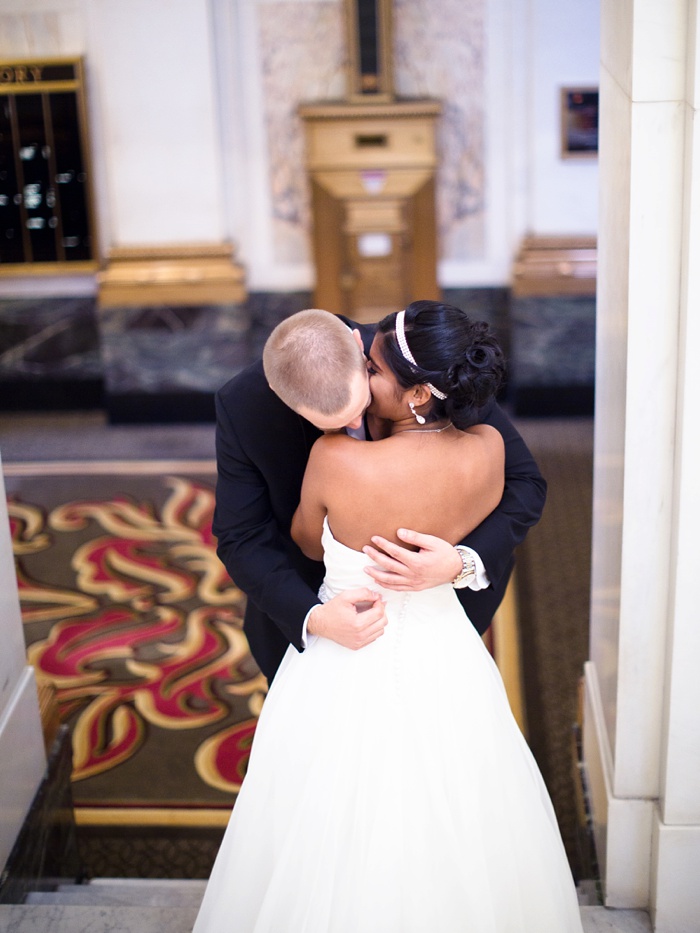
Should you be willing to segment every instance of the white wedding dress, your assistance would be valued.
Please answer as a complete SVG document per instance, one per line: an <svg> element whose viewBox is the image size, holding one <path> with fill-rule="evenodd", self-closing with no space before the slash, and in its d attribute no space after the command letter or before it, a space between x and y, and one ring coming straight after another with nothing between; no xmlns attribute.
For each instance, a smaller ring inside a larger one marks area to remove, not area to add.
<svg viewBox="0 0 700 933"><path fill-rule="evenodd" d="M536 764L512 716L498 670L448 584L415 594L383 592L389 621L382 638L356 652L319 637L301 654L290 647L267 697L256 732L248 772L225 834L193 933L526 933L582 933L576 894L551 803ZM326 567L325 594L329 598L342 590L367 585L366 556L334 540L326 522L323 539Z"/></svg>

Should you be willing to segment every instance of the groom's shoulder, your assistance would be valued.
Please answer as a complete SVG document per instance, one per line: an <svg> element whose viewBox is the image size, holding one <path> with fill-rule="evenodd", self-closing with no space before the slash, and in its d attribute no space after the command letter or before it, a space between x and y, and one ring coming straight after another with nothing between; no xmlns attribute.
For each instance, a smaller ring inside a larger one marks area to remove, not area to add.
<svg viewBox="0 0 700 933"><path fill-rule="evenodd" d="M495 399L491 399L480 411L478 421L481 423L488 424L498 429L501 433L514 431L515 429L509 416Z"/></svg>
<svg viewBox="0 0 700 933"><path fill-rule="evenodd" d="M223 409L229 417L239 421L261 419L294 417L294 413L286 406L272 390L267 381L261 360L257 360L234 376L217 391L216 396L217 410Z"/></svg>
<svg viewBox="0 0 700 933"><path fill-rule="evenodd" d="M261 359L259 359L236 374L218 390L217 395L225 401L232 398L242 391L249 392L271 392L266 379Z"/></svg>

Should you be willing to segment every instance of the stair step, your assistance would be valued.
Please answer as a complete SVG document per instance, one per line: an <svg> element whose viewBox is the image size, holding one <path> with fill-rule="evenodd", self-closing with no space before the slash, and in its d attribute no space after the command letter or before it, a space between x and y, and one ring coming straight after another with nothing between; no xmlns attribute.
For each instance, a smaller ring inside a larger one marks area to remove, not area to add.
<svg viewBox="0 0 700 933"><path fill-rule="evenodd" d="M0 929L20 933L75 933L80 930L96 933L173 933L191 933L197 914L197 907L155 907L129 906L110 907L54 905L0 905Z"/></svg>
<svg viewBox="0 0 700 933"><path fill-rule="evenodd" d="M0 930L10 930L14 933L74 933L78 930L85 930L91 933L164 933L191 933L197 914L197 907L91 906L60 905L48 904L0 905ZM639 910L612 910L600 907L581 907L581 916L584 933L651 933L652 929L647 913Z"/></svg>
<svg viewBox="0 0 700 933"><path fill-rule="evenodd" d="M579 882L576 887L579 906L597 906L601 904L597 883L593 880L585 880Z"/></svg>
<svg viewBox="0 0 700 933"><path fill-rule="evenodd" d="M26 899L26 903L36 905L59 904L64 905L146 907L187 907L198 908L203 896L207 881L191 880L147 879L110 879L94 879L86 884L62 884L52 891L38 891L30 893Z"/></svg>
<svg viewBox="0 0 700 933"><path fill-rule="evenodd" d="M652 933L652 928L649 916L646 911L631 909L612 909L601 906L585 906L580 908L582 924L584 933Z"/></svg>

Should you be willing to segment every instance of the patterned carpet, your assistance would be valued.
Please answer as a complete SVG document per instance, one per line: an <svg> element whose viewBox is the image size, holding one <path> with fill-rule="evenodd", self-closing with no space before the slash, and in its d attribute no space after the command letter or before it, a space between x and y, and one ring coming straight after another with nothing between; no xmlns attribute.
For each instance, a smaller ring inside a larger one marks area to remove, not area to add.
<svg viewBox="0 0 700 933"><path fill-rule="evenodd" d="M572 727L578 716L578 690L584 662L588 659L591 555L593 421L589 418L572 418L564 420L518 420L518 425L548 483L548 497L542 521L530 532L518 554L518 601L525 701L529 742L551 794L572 868L577 875L587 876L586 853L582 853L572 758Z"/></svg>
<svg viewBox="0 0 700 933"><path fill-rule="evenodd" d="M79 809L100 807L103 822L108 808L130 808L135 812L171 807L169 825L178 825L178 814L200 808L210 821L209 808L229 809L245 772L250 743L267 684L249 655L242 629L243 594L234 586L216 557L211 529L214 500L214 478L211 465L194 470L177 464L145 463L132 465L84 464L78 468L34 465L21 475L8 466L6 484L28 656L40 680L53 683L62 721L70 723L72 735L74 800Z"/></svg>
<svg viewBox="0 0 700 933"><path fill-rule="evenodd" d="M577 684L588 653L592 448L592 419L520 419L517 423L549 483L548 503L542 521L529 535L518 556L518 605L528 737L551 793L574 872L580 873L579 828L571 749L572 725L577 719ZM110 493L79 478L81 499L92 502L98 492L114 504L106 513L52 513L59 504L75 499L75 479L70 496L63 491L49 500L46 481L17 473L18 461L34 459L26 445L40 436L42 457L76 454L73 440L66 444L66 425L57 417L37 431L35 419L3 419L5 477L9 494L33 509L15 508L13 532L23 554L25 610L31 614L27 629L42 664L49 656L47 641L49 628L74 613L78 587L56 581L53 593L31 587L55 561L46 544L45 535L66 540L66 552L76 553L91 535L77 525L86 521L104 537L115 537L104 524L117 522L142 531L156 521L165 568L153 564L155 542L148 543L150 571L132 576L124 542L110 553L119 559L99 563L96 550L83 565L96 569L88 596L98 604L84 607L86 617L105 610L105 587L117 585L131 587L123 601L130 610L160 611L160 627L176 605L167 598L176 583L190 594L179 609L181 622L206 604L199 596L203 579L213 580L197 549L206 533L206 516L212 505L213 465L186 477L196 485L188 488L167 485L168 469L160 469L161 492L149 505L130 476L109 477ZM99 670L122 675L121 690L135 695L138 677L142 688L151 680L151 701L132 705L138 715L122 732L133 752L119 767L88 775L76 784L76 798L86 806L94 804L119 769L126 775L144 753L144 745L136 746L147 732L155 741L151 805L157 808L174 789L199 786L199 807L231 806L236 780L229 772L225 789L209 783L177 757L167 758L175 742L191 744L193 753L202 741L252 717L263 697L254 667L243 666L236 676L244 686L244 694L236 698L222 678L211 677L212 689L199 695L194 708L220 709L202 730L165 728L153 711L153 676L145 674L156 658L166 661L174 643L189 644L182 624L178 634L154 630L141 646L142 657L127 659L118 633L104 656L93 644L82 657L73 658L80 677L94 677ZM90 874L164 877L207 877L222 831L219 825L152 825L108 830L102 825L83 825L80 829L83 855ZM151 431L123 431L117 438L112 427L81 418L80 437L85 452L95 457L134 457L134 471L141 469L135 458L159 455L161 440ZM213 665L226 653L240 629L240 593L219 581L213 588L225 596L199 631L216 632ZM180 425L165 436L166 456L209 456L213 450L212 429L195 428L191 439ZM89 769L115 735L104 716L95 716L80 756ZM96 678L93 700L114 680ZM235 703L238 708L229 722L219 712ZM144 548L144 538L130 535L131 548ZM64 462L64 484L75 472L75 466ZM63 703L72 703L70 682L64 683ZM87 709L76 705L69 713L75 718ZM137 792L131 800L141 806L148 802ZM115 490L122 492L129 509L115 497ZM173 560L177 571L166 586Z"/></svg>

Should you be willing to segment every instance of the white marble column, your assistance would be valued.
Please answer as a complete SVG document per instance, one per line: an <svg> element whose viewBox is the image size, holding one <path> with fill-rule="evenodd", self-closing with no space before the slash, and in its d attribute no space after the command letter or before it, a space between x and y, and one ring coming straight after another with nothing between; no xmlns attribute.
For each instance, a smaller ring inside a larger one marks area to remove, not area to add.
<svg viewBox="0 0 700 933"><path fill-rule="evenodd" d="M591 656L586 672L585 760L607 905L651 908L656 931L695 930L700 910L700 632L697 622L700 576L693 562L699 546L691 535L700 527L700 500L697 489L700 334L697 321L700 157L695 119L698 85L697 0L602 0L599 277L598 283Z"/></svg>
<svg viewBox="0 0 700 933"><path fill-rule="evenodd" d="M35 679L32 668L27 665L4 485L0 460L0 642L2 646L0 653L0 873L4 867L44 773L46 764Z"/></svg>

